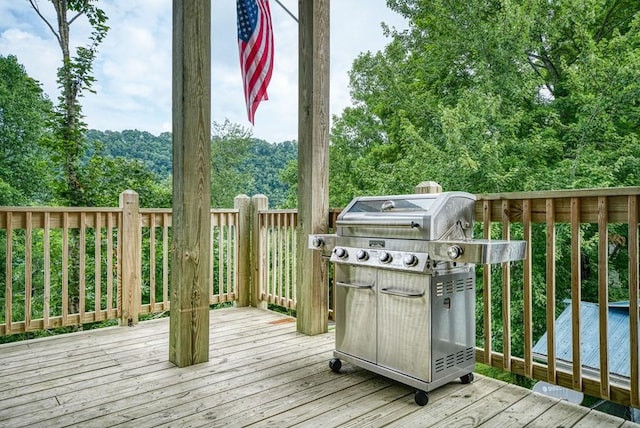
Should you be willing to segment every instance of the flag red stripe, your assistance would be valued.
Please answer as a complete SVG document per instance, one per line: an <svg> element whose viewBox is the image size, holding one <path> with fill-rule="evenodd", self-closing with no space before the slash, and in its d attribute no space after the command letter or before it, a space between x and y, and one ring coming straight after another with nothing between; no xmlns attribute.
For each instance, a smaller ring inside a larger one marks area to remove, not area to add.
<svg viewBox="0 0 640 428"><path fill-rule="evenodd" d="M269 5L267 0L257 0L259 12L256 27L247 43L239 39L239 44L240 62L243 81L245 100L249 120L253 125L256 110L260 102L268 99L267 88L271 78L273 69L273 39L270 10Z"/></svg>

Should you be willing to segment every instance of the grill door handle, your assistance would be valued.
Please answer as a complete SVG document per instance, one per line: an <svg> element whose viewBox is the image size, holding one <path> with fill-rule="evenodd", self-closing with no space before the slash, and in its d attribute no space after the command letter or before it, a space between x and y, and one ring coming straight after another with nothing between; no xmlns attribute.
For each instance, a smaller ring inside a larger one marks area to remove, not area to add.
<svg viewBox="0 0 640 428"><path fill-rule="evenodd" d="M340 286L358 289L372 289L373 287L373 285L363 285L347 283L339 281L338 280L337 285Z"/></svg>
<svg viewBox="0 0 640 428"><path fill-rule="evenodd" d="M388 288L383 288L379 290L382 292L382 293L401 297L414 298L419 298L425 295L425 291L419 292L407 292L399 290L396 290Z"/></svg>

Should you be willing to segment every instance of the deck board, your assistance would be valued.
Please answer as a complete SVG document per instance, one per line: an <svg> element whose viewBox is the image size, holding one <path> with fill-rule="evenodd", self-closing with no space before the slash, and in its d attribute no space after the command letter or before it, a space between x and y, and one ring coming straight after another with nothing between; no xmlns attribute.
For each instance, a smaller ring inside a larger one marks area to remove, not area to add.
<svg viewBox="0 0 640 428"><path fill-rule="evenodd" d="M296 426L348 427L415 426L484 426L515 427L580 426L627 427L640 426L619 418L536 394L531 391L481 376L467 386L454 382L430 392L428 405L422 408L414 403L412 388L348 364L344 365L340 374L333 373L327 365L333 350L333 333L309 337L297 333L293 319L273 312L252 308L229 308L211 312L210 361L195 366L179 368L168 362L168 318L140 323L137 327L113 327L15 343L0 345L0 425L14 428L32 426L135 427Z"/></svg>

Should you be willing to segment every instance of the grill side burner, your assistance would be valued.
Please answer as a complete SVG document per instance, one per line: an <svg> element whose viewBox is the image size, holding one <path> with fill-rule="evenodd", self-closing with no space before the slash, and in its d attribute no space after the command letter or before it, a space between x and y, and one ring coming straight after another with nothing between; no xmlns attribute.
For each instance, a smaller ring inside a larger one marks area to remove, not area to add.
<svg viewBox="0 0 640 428"><path fill-rule="evenodd" d="M336 234L309 235L309 248L319 250L335 264L334 281L336 328L336 346L330 366L333 371L340 372L341 359L416 388L415 402L420 405L427 404L429 391L459 378L464 383L472 382L475 359L475 264L500 263L525 258L526 242L520 241L474 240L472 234L475 196L462 192L447 192L436 194L403 195L355 198L338 217Z"/></svg>

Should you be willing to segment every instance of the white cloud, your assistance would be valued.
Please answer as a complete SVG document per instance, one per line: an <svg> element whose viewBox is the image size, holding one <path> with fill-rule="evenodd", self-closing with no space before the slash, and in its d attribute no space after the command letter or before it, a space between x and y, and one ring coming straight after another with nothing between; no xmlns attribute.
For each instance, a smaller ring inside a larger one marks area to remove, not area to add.
<svg viewBox="0 0 640 428"><path fill-rule="evenodd" d="M172 0L104 0L99 3L109 18L110 31L99 49L99 56L94 66L96 94L86 93L82 101L85 120L91 128L106 130L140 129L156 134L171 130ZM384 0L341 0L331 3L331 114L339 114L350 103L347 73L357 55L362 51L382 49L388 41L383 37L380 22L403 26L403 19L386 8ZM297 139L298 49L297 23L273 0L271 4L276 47L274 71L268 92L270 99L262 103L257 110L253 136L272 142ZM59 47L49 30L25 1L0 1L0 55L16 55L31 77L39 81L50 98L57 99L56 73L61 57ZM235 9L235 1L212 1L212 121L221 122L226 119L248 127L238 62ZM72 25L72 43L86 44L90 29L88 23L80 20ZM295 16L298 12L296 0L280 0ZM42 10L52 17L52 5L41 1Z"/></svg>

